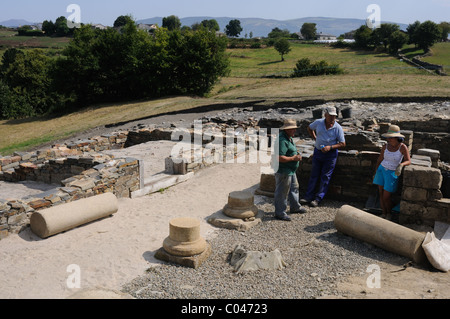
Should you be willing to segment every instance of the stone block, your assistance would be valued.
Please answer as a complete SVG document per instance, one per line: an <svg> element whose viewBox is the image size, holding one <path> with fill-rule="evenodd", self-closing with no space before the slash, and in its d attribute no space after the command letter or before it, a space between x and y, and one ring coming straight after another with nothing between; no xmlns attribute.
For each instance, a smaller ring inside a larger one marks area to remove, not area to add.
<svg viewBox="0 0 450 319"><path fill-rule="evenodd" d="M414 154L414 155L411 156L411 159L417 159L417 160L429 162L431 164L432 160L431 162L431 158L430 156Z"/></svg>
<svg viewBox="0 0 450 319"><path fill-rule="evenodd" d="M443 198L442 192L439 190L429 190L428 193L427 199L430 201L434 201L439 200Z"/></svg>
<svg viewBox="0 0 450 319"><path fill-rule="evenodd" d="M174 161L173 164L173 174L178 175L186 175L188 172L187 166L189 165L187 163L184 159L180 161Z"/></svg>
<svg viewBox="0 0 450 319"><path fill-rule="evenodd" d="M433 189L440 189L443 180L442 175L439 169L419 166L415 165L411 165L404 168L403 173L403 185L408 186L420 188Z"/></svg>
<svg viewBox="0 0 450 319"><path fill-rule="evenodd" d="M26 213L23 212L23 213L16 214L8 217L8 224L11 225L17 225L23 222L27 218Z"/></svg>
<svg viewBox="0 0 450 319"><path fill-rule="evenodd" d="M166 158L165 159L165 173L169 174L173 174L174 172L174 164L172 158L173 157L168 157Z"/></svg>
<svg viewBox="0 0 450 319"><path fill-rule="evenodd" d="M411 164L413 165L427 167L431 167L432 165L431 161L426 161L415 158L411 158Z"/></svg>
<svg viewBox="0 0 450 319"><path fill-rule="evenodd" d="M369 151L361 151L359 154L359 155L362 159L366 159L377 162L376 161L378 160L380 154L379 152Z"/></svg>
<svg viewBox="0 0 450 319"><path fill-rule="evenodd" d="M5 166L10 164L12 162L10 157L2 157L4 158L0 158L0 164L1 166Z"/></svg>
<svg viewBox="0 0 450 319"><path fill-rule="evenodd" d="M347 155L339 155L337 161L337 166L348 166L355 167L360 165L359 159L355 156Z"/></svg>
<svg viewBox="0 0 450 319"><path fill-rule="evenodd" d="M45 208L51 206L51 202L43 199L37 199L29 202L28 205L34 209L38 209Z"/></svg>
<svg viewBox="0 0 450 319"><path fill-rule="evenodd" d="M403 200L402 200L400 204L400 212L401 214L414 216L418 214L421 215L425 212L425 209L422 203L415 203Z"/></svg>
<svg viewBox="0 0 450 319"><path fill-rule="evenodd" d="M439 150L429 149L418 149L416 153L419 155L422 155L430 157L433 160L439 160L440 156L440 152Z"/></svg>
<svg viewBox="0 0 450 319"><path fill-rule="evenodd" d="M228 216L223 213L223 211L219 211L214 214L208 218L208 223L220 228L231 229L239 231L246 231L261 223L264 214L262 212L258 212L258 213L255 217L246 219L245 220L238 218L233 218Z"/></svg>
<svg viewBox="0 0 450 319"><path fill-rule="evenodd" d="M402 197L404 200L411 201L426 201L427 199L428 192L427 190L422 188L408 187L404 187L403 190Z"/></svg>
<svg viewBox="0 0 450 319"><path fill-rule="evenodd" d="M437 221L443 221L443 216L446 210L441 207L437 206L429 206L431 207L426 207L422 216L424 218L422 219Z"/></svg>
<svg viewBox="0 0 450 319"><path fill-rule="evenodd" d="M77 187L84 191L88 189L91 189L95 187L95 183L93 179L81 179L83 180L79 180L69 183L68 186L73 187Z"/></svg>
<svg viewBox="0 0 450 319"><path fill-rule="evenodd" d="M84 167L76 165L72 165L70 169L70 172L73 174L78 174L82 173L85 169Z"/></svg>

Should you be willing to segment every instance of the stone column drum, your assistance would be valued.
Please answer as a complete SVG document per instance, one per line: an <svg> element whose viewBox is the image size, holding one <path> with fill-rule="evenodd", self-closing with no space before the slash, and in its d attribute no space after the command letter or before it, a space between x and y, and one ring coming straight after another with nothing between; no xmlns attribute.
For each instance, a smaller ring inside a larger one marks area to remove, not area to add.
<svg viewBox="0 0 450 319"><path fill-rule="evenodd" d="M174 219L169 222L169 236L164 240L163 245L164 250L170 254L181 257L188 257L200 254L206 250L207 244L205 240L200 235L200 221L196 219L183 217Z"/></svg>
<svg viewBox="0 0 450 319"><path fill-rule="evenodd" d="M229 193L228 202L223 209L223 213L228 216L234 218L242 219L246 219L251 218L256 216L258 212L258 208L254 204L254 197L252 193L243 191L238 191Z"/></svg>
<svg viewBox="0 0 450 319"><path fill-rule="evenodd" d="M426 235L363 211L348 205L344 205L339 210L335 218L335 226L337 230L343 233L369 243L386 250L408 258L417 263L425 263L427 260L422 244Z"/></svg>
<svg viewBox="0 0 450 319"><path fill-rule="evenodd" d="M275 176L273 172L271 173L262 173L260 179L260 184L259 188L255 191L255 194L270 197L274 197L275 187L276 185Z"/></svg>
<svg viewBox="0 0 450 319"><path fill-rule="evenodd" d="M103 194L56 206L40 211L35 212L31 215L30 222L31 230L37 235L42 238L46 238L51 236L74 228L108 216L112 215L118 211L118 201L116 196L112 193L105 193Z"/></svg>

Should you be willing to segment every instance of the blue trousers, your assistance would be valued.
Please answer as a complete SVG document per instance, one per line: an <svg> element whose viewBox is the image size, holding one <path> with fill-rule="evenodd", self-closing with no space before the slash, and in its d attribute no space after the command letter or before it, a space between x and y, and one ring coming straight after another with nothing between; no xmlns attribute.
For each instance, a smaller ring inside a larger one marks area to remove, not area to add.
<svg viewBox="0 0 450 319"><path fill-rule="evenodd" d="M313 157L312 162L312 168L310 177L306 193L304 197L307 201L317 200L318 202L322 201L328 190L330 181L337 161L338 154L338 150L333 150L327 153L323 153L315 148ZM315 189L318 182L319 182L319 188L316 194Z"/></svg>
<svg viewBox="0 0 450 319"><path fill-rule="evenodd" d="M275 173L275 178L276 184L274 196L275 215L281 217L286 214L287 206L287 202L289 199L290 212L294 212L299 210L301 206L299 203L299 186L296 174L292 175L283 174Z"/></svg>

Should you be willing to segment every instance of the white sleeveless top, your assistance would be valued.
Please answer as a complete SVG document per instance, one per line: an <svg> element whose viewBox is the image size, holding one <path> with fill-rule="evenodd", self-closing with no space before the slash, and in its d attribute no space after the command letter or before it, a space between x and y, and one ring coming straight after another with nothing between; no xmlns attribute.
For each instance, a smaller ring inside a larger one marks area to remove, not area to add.
<svg viewBox="0 0 450 319"><path fill-rule="evenodd" d="M384 153L384 159L381 164L383 167L389 170L396 170L397 166L401 163L403 159L403 154L400 152L401 144L397 151L393 152L388 151L387 146Z"/></svg>

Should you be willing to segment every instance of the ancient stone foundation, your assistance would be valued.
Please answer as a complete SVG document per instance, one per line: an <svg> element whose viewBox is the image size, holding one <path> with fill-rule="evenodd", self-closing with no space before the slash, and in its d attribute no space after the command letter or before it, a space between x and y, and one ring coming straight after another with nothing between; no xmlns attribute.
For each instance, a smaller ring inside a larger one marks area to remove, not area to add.
<svg viewBox="0 0 450 319"><path fill-rule="evenodd" d="M15 182L28 180L49 183L55 183L61 186L47 192L27 198L15 199L0 199L0 239L11 233L17 233L29 225L29 219L32 213L39 210L108 192L115 194L117 198L138 196L151 190L144 188L141 166L138 160L131 158L115 158L99 153L106 150L118 149L150 141L163 140L172 140L176 127L168 128L144 128L123 132L117 132L69 143L55 145L50 149L34 152L17 152L10 156L0 157L0 181ZM437 171L428 171L428 168L448 172L450 168L447 164L444 171L439 161L450 162L450 120L446 118L414 119L405 121L372 119L361 120L345 117L339 120L344 129L347 142L346 149L340 151L338 163L326 198L341 200L353 200L364 201L377 190L372 183L377 158L383 142L380 137L390 124L399 125L406 138L406 143L413 157L413 164L427 169L416 170L420 176L437 176ZM262 117L258 120L251 117L244 121L216 119L203 120L203 130L209 130L211 137L196 131L194 126L186 130L187 142L200 141L200 159L196 153L180 154L182 160L170 157L166 159L166 173L184 177L210 165L234 160L249 151L250 144L246 133L248 128L267 128L267 140L272 141L271 132L283 124L279 117L275 118ZM401 187L398 195L402 197L400 214L402 221L431 223L436 220L450 222L449 199L443 196L436 184L426 187L409 179L409 170L405 170L405 190ZM306 188L311 168L312 145L302 142L297 145L303 156L302 165L297 173L302 192ZM269 174L262 177L258 194L271 196L274 190L273 175ZM216 132L223 141L224 146L228 140L225 134L228 127L240 133L231 138L232 143L226 147L217 149L210 146L221 139L211 138ZM311 123L312 118L298 120L299 129L297 135L300 140L307 138L306 127ZM290 114L296 115L304 113L303 109L288 110ZM233 209L226 209L233 216ZM445 180L440 184L449 184Z"/></svg>
<svg viewBox="0 0 450 319"><path fill-rule="evenodd" d="M4 238L11 234L16 234L30 225L30 218L34 212L55 206L106 193L113 193L117 198L130 197L133 192L140 189L142 180L139 161L134 158L115 158L98 152L106 150L122 148L127 140L127 133L123 132L115 133L67 144L58 144L47 150L32 152L17 152L12 156L0 157L0 180L8 182L33 181L55 184L61 186L42 193L18 199L0 199L0 239Z"/></svg>

